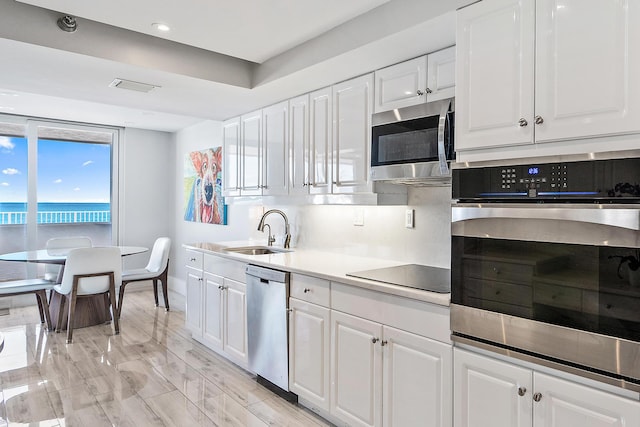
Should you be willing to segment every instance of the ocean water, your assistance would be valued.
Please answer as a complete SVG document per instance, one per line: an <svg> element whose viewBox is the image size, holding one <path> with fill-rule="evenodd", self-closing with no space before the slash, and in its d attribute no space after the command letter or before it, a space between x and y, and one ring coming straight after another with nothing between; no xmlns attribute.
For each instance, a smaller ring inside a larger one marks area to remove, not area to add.
<svg viewBox="0 0 640 427"><path fill-rule="evenodd" d="M103 223L111 221L110 207L110 203L38 203L37 223L92 223L96 222ZM24 224L26 220L27 203L0 202L0 225L5 224Z"/></svg>

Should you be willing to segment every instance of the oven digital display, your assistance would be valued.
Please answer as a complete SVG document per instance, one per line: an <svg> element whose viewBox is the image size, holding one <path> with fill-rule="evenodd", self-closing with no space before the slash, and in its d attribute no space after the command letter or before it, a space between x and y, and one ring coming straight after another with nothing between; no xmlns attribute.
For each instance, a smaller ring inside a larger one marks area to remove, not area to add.
<svg viewBox="0 0 640 427"><path fill-rule="evenodd" d="M539 167L529 167L528 170L528 174L531 175L538 175L539 173Z"/></svg>

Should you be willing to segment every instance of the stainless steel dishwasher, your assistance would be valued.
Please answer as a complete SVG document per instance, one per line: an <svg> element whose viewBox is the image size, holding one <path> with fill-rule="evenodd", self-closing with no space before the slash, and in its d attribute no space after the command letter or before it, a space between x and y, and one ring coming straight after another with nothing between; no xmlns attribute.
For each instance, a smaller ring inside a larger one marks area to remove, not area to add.
<svg viewBox="0 0 640 427"><path fill-rule="evenodd" d="M289 273L253 265L248 265L246 269L247 289L248 360L250 370L258 374L258 379L263 378L285 391L289 392L288 375L288 309L289 287Z"/></svg>

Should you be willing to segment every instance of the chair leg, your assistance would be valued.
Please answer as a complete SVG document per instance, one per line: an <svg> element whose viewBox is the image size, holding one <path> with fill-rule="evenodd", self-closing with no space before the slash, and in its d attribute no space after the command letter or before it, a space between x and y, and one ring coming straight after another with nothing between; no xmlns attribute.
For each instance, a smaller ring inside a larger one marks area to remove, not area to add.
<svg viewBox="0 0 640 427"><path fill-rule="evenodd" d="M119 295L117 303L117 317L120 318L123 301L124 297L125 289L127 282L122 282L122 283L119 289Z"/></svg>
<svg viewBox="0 0 640 427"><path fill-rule="evenodd" d="M72 343L73 328L74 317L77 297L77 290L79 278L74 277L73 287L70 296L68 314L67 337L66 341L68 345Z"/></svg>
<svg viewBox="0 0 640 427"><path fill-rule="evenodd" d="M167 276L168 278L168 272L169 271L165 270L161 277L163 294L164 298L165 306L166 311L168 312L169 310L168 289Z"/></svg>
<svg viewBox="0 0 640 427"><path fill-rule="evenodd" d="M113 273L111 273L109 279L110 283L109 288L109 294L111 305L112 315L115 333L115 335L118 335L120 331L119 328L119 316L117 312L115 290L115 282Z"/></svg>
<svg viewBox="0 0 640 427"><path fill-rule="evenodd" d="M158 295L158 282L157 278L155 278L151 281L153 282L153 286L155 302L155 306L157 307L159 306Z"/></svg>
<svg viewBox="0 0 640 427"><path fill-rule="evenodd" d="M67 297L64 295L60 294L60 298L58 314L58 319L57 324L56 333L60 333L62 329L62 327L64 312L65 301Z"/></svg>
<svg viewBox="0 0 640 427"><path fill-rule="evenodd" d="M47 330L52 331L53 329L50 316L49 307L47 299L47 294L45 290L39 290L41 291L36 291L36 295L39 305L41 308L41 316L45 316L46 322Z"/></svg>
<svg viewBox="0 0 640 427"><path fill-rule="evenodd" d="M39 291L37 291L36 294L36 298L39 311L40 319L41 324L45 323L45 319L43 307L39 293Z"/></svg>

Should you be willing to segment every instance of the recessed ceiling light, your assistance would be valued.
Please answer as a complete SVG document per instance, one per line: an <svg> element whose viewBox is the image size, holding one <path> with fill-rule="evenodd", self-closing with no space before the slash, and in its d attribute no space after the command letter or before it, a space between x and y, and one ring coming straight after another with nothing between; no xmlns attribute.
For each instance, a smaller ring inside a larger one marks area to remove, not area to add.
<svg viewBox="0 0 640 427"><path fill-rule="evenodd" d="M166 24L162 23L153 23L152 26L154 28L158 31L162 32L166 32L170 31L170 27Z"/></svg>

